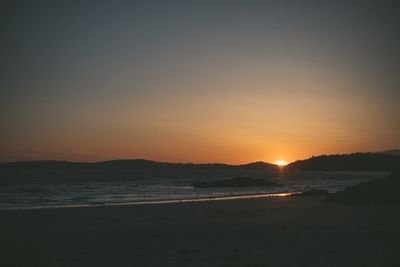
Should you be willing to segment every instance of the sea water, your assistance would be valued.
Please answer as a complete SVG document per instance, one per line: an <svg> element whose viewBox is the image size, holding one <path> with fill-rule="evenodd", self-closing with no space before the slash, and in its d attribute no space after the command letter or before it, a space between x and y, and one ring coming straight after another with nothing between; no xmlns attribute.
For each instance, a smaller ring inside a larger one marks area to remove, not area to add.
<svg viewBox="0 0 400 267"><path fill-rule="evenodd" d="M281 185L282 186L262 187L227 188L195 188L190 185L196 180L211 181L228 178L227 175L190 175L186 176L178 175L166 177L162 175L153 175L145 177L116 172L111 175L102 173L84 173L58 172L56 173L47 173L31 177L27 174L21 173L0 173L0 209L43 207L58 207L76 205L102 205L151 202L157 201L211 199L238 196L249 196L271 194L286 194L302 192L313 189L321 189L334 192L365 181L386 176L388 172L284 172L270 173L264 177Z"/></svg>

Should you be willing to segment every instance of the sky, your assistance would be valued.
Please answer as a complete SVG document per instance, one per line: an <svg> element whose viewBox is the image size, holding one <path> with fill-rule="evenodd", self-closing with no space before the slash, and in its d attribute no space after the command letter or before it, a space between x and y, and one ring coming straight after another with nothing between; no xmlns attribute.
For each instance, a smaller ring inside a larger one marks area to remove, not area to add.
<svg viewBox="0 0 400 267"><path fill-rule="evenodd" d="M400 59L399 5L394 1L149 1L0 1L0 161L53 159L79 161L97 161L113 159L141 158L173 162L222 162L236 164L257 161L275 162L279 160L291 161L307 158L313 155L386 150L400 147L400 76L398 72Z"/></svg>

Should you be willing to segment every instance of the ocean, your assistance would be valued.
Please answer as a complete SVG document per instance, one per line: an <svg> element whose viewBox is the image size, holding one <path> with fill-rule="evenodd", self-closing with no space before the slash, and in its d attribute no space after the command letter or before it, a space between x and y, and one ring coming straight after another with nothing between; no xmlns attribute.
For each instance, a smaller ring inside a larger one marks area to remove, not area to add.
<svg viewBox="0 0 400 267"><path fill-rule="evenodd" d="M37 174L33 175L23 173L0 173L0 209L14 209L104 205L147 203L169 201L190 201L232 197L246 197L258 195L288 194L302 192L312 189L323 189L331 192L335 192L365 181L386 176L389 172L284 172L270 173L264 176L258 173L257 178L266 178L282 185L274 187L217 188L192 188L191 183L195 181L212 181L236 177L227 175L175 175L171 176L153 175L141 177L137 174L131 176L129 172L115 172L111 175L100 172L96 173L73 173L66 171L62 172Z"/></svg>

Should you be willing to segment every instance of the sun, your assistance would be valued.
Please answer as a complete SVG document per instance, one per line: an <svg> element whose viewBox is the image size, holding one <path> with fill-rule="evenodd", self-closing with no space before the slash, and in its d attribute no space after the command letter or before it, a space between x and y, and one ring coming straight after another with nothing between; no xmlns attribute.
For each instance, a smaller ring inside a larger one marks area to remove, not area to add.
<svg viewBox="0 0 400 267"><path fill-rule="evenodd" d="M277 162L276 160L276 165L280 166L284 166L287 165L286 161L282 160L278 160Z"/></svg>

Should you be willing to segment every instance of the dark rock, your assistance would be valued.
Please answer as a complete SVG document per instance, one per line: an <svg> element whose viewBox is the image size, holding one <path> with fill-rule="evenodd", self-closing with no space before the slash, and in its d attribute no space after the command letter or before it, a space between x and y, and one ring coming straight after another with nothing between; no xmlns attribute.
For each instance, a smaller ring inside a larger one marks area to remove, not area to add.
<svg viewBox="0 0 400 267"><path fill-rule="evenodd" d="M332 202L348 204L384 204L395 203L400 204L400 196L399 192L400 188L400 172L394 172L389 176L385 178L376 179L371 181L365 182L338 192L332 195L327 199L323 201L327 202Z"/></svg>
<svg viewBox="0 0 400 267"><path fill-rule="evenodd" d="M204 188L223 187L247 187L268 186L279 186L279 184L277 184L268 180L264 179L257 179L249 177L237 177L237 178L215 181L210 182L196 181L192 183L192 186L198 188Z"/></svg>

